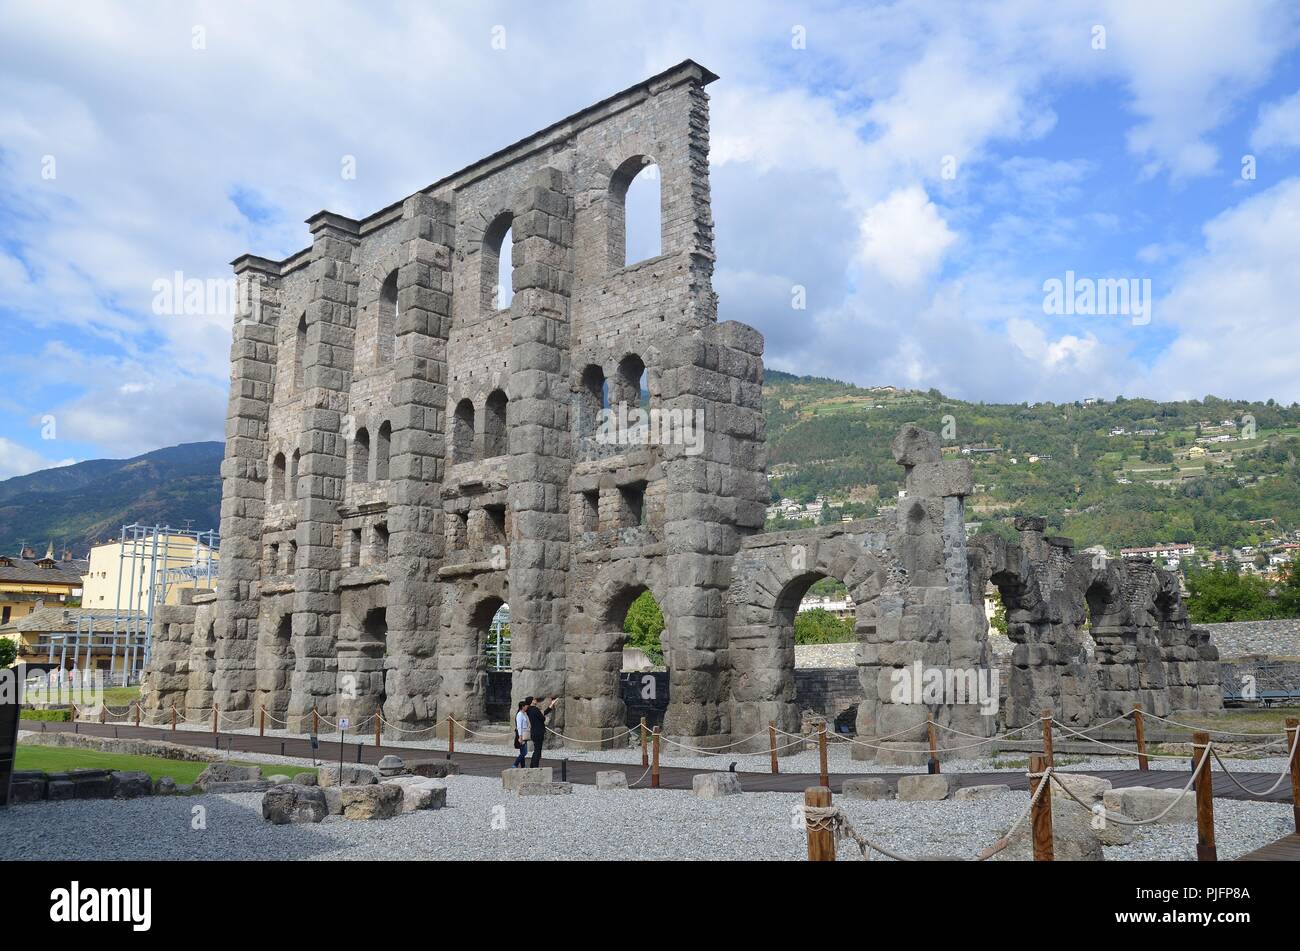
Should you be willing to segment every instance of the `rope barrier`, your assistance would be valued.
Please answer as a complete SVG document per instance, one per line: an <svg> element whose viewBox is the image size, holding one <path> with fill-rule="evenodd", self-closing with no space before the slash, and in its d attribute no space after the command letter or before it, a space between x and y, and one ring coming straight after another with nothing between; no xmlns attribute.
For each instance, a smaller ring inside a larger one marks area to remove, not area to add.
<svg viewBox="0 0 1300 951"><path fill-rule="evenodd" d="M1153 713L1144 712L1144 718L1157 720L1190 731L1203 731L1224 736L1253 737L1269 736L1273 734L1263 732L1238 732L1212 729L1208 727L1188 725L1172 719L1159 716Z"/></svg>
<svg viewBox="0 0 1300 951"><path fill-rule="evenodd" d="M1212 751L1214 758L1218 761L1224 772L1239 789L1253 796L1260 798L1270 795L1278 789L1282 782L1290 777L1291 766L1295 759L1298 745L1300 747L1300 731L1296 731L1296 742L1292 743L1286 764L1277 779L1269 789L1258 793L1246 787L1240 782L1236 778L1223 761L1217 751Z"/></svg>
<svg viewBox="0 0 1300 951"><path fill-rule="evenodd" d="M1177 798L1170 802L1168 806L1157 815L1143 820L1131 820L1119 815L1106 814L1106 821L1113 821L1120 825L1133 826L1140 826L1157 823L1172 811L1192 789L1199 774L1209 761L1213 743L1206 746L1207 754L1200 758L1188 781ZM1079 799L1057 776L1053 775L1053 780L1060 789L1072 800L1091 814L1092 806Z"/></svg>
<svg viewBox="0 0 1300 951"><path fill-rule="evenodd" d="M877 852L896 861L917 861L921 859L900 854L858 832L840 806L815 807L806 805L802 806L808 832L831 831L838 842L847 837L854 841L865 859L870 860L870 852ZM1048 786L1048 781L1038 783L1026 807L1004 835L975 856L962 860L977 862L987 861L1008 847L1012 842L1018 829L1028 817ZM1048 767L1041 773L1025 773L1030 778L1040 778L1046 780L1054 776L1054 767Z"/></svg>

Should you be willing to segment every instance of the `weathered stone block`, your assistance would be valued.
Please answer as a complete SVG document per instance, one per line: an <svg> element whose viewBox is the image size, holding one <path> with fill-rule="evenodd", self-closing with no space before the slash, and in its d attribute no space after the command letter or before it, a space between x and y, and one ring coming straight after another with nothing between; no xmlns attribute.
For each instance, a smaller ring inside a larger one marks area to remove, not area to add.
<svg viewBox="0 0 1300 951"><path fill-rule="evenodd" d="M342 814L345 818L357 820L373 820L394 818L402 810L404 795L403 791L399 786L390 784L369 784L365 785L341 785L341 796Z"/></svg>
<svg viewBox="0 0 1300 951"><path fill-rule="evenodd" d="M536 782L523 784L517 787L515 791L518 796L544 796L573 794L573 784L566 782Z"/></svg>
<svg viewBox="0 0 1300 951"><path fill-rule="evenodd" d="M535 783L550 783L553 779L553 769L549 767L541 767L537 768L516 768L502 770L502 781L503 789L513 791L523 785Z"/></svg>
<svg viewBox="0 0 1300 951"><path fill-rule="evenodd" d="M743 792L739 778L734 773L726 772L713 772L695 775L692 779L692 792L699 798L710 800L720 799L727 796L739 794Z"/></svg>
<svg viewBox="0 0 1300 951"><path fill-rule="evenodd" d="M931 801L942 800L948 797L953 785L950 776L940 774L903 776L898 779L898 800L903 801Z"/></svg>
<svg viewBox="0 0 1300 951"><path fill-rule="evenodd" d="M328 812L324 790L318 787L293 784L282 784L273 787L264 794L262 802L263 819L273 824L297 824L322 822Z"/></svg>
<svg viewBox="0 0 1300 951"><path fill-rule="evenodd" d="M596 788L599 790L626 790L628 786L626 774L622 771L598 771L596 777Z"/></svg>
<svg viewBox="0 0 1300 951"><path fill-rule="evenodd" d="M849 779L843 782L841 796L848 799L867 800L872 801L894 799L894 794L886 780L874 777Z"/></svg>

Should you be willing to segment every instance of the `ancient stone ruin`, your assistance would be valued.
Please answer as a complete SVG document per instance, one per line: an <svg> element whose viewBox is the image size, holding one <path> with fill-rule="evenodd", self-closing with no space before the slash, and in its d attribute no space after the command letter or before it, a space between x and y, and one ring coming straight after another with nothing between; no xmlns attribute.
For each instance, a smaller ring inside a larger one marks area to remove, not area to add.
<svg viewBox="0 0 1300 951"><path fill-rule="evenodd" d="M907 426L892 447L906 474L906 494L891 516L794 532L765 534L766 471L761 334L739 322L716 322L708 154L708 71L690 60L569 117L360 221L323 211L309 219L312 246L280 262L245 254L233 264L247 298L235 323L223 488L219 586L159 615L145 694L146 711L164 720L172 706L202 718L215 702L224 716L260 711L299 730L313 711L359 723L381 713L387 735L441 726L449 715L474 728L487 719L485 636L499 606L510 604L512 694L561 697L553 728L576 742L624 744L628 713L618 691L627 608L645 590L662 607L669 694L664 734L691 746L766 749L768 721L796 733L800 720L793 689L793 618L806 589L823 576L843 580L857 606L860 737L886 747L880 758L914 762L925 745L927 716L974 737L993 735L1000 723L978 705L900 694L916 669L987 673L992 668L982 594L989 578L1008 596L1017 655L1005 714L1014 726L1049 703L1075 724L1143 700L1153 712L1217 703L1217 679L1208 640L1190 628L1171 577L1147 565L1083 568L1068 542L1043 538L1040 521L1022 520L1021 544L967 548L963 499L972 489L968 462L942 459L937 435ZM662 254L629 266L624 259L627 184L650 163L659 172ZM498 307L497 276L505 238L510 236L513 300ZM1094 620L1096 662L1088 661L1079 635L1087 604Z"/></svg>

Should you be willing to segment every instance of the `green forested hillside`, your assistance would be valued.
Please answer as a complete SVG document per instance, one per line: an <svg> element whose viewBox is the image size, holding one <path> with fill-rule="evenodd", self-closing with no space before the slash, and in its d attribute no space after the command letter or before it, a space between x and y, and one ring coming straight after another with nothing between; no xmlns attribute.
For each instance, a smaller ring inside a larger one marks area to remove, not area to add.
<svg viewBox="0 0 1300 951"><path fill-rule="evenodd" d="M1189 541L1215 548L1256 544L1300 530L1300 489L1296 459L1300 451L1300 407L1216 399L1167 403L1118 397L1093 404L974 404L948 398L934 389L926 393L856 387L836 381L768 371L765 388L773 498L859 500L846 511L869 515L876 495L887 504L900 488L901 469L893 462L888 444L901 425L911 420L944 435L945 452L972 461L977 492L968 502L969 517L997 530L1001 521L1023 513L1047 515L1051 531L1073 537L1081 545L1104 544L1108 549ZM991 448L999 451L962 455L962 447Z"/></svg>

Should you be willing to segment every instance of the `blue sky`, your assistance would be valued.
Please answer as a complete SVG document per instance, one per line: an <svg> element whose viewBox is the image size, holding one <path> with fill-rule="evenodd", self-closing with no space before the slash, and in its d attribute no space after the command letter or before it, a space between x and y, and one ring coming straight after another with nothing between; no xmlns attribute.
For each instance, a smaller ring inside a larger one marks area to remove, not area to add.
<svg viewBox="0 0 1300 951"><path fill-rule="evenodd" d="M228 261L247 251L278 258L307 245L304 218L322 208L360 217L681 59L694 58L722 76L710 89L719 313L763 330L769 367L1001 402L1101 396L1300 398L1300 337L1294 329L1300 282L1300 21L1295 4L1259 2L1022 2L772 3L574 3L564 16L532 3L0 3L0 433L0 478L81 459L129 455L183 441L222 438L231 316L227 312L158 312L155 281L228 278ZM1044 285L1067 274L1150 283L1151 318L1044 313Z"/></svg>

